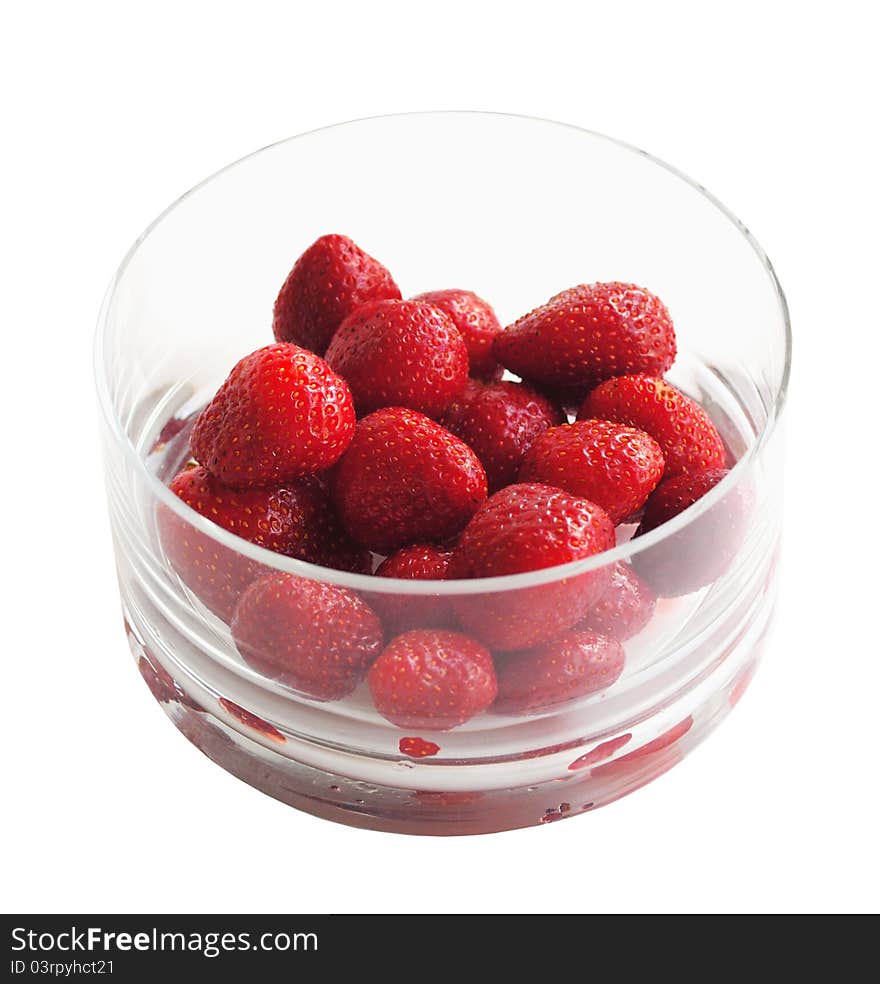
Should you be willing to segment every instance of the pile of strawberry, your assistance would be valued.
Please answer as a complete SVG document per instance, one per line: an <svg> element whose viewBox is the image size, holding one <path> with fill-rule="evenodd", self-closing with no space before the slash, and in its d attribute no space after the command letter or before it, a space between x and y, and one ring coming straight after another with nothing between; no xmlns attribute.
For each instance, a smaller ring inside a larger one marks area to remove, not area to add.
<svg viewBox="0 0 880 984"><path fill-rule="evenodd" d="M170 489L204 518L269 550L331 568L370 575L376 554L383 556L375 576L435 580L499 577L583 560L615 546L615 526L639 521L638 536L678 514L724 477L726 449L706 411L663 379L677 352L670 313L655 295L629 283L598 283L565 290L503 330L489 304L466 290L440 290L405 300L387 269L343 235L321 237L298 259L276 298L273 326L276 341L242 359L195 422L190 441L194 461L172 480ZM419 596L352 591L331 583L275 572L224 547L166 509L161 518L162 539L171 565L207 606L228 623L243 659L263 673L320 701L349 695L365 676L378 713L402 728L449 729L490 707L503 714L532 714L609 687L623 671L624 641L641 630L652 615L657 596L687 593L717 573L695 563L650 565L640 572L623 563L512 591ZM523 381L501 380L505 368Z"/></svg>

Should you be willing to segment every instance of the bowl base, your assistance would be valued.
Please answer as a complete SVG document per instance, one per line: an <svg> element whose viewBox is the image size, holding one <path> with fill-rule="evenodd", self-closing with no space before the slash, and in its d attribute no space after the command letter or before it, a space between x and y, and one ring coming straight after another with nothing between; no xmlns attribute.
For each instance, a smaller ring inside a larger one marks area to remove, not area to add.
<svg viewBox="0 0 880 984"><path fill-rule="evenodd" d="M491 833L537 825L545 825L597 809L638 790L674 767L721 722L741 697L757 666L757 654L737 677L720 700L715 698L652 741L631 751L620 738L610 740L574 762L563 776L536 785L488 790L430 790L378 785L321 770L268 751L264 746L231 729L206 712L179 700L159 701L178 730L210 760L245 783L294 808L331 821L370 830L432 836L454 836Z"/></svg>

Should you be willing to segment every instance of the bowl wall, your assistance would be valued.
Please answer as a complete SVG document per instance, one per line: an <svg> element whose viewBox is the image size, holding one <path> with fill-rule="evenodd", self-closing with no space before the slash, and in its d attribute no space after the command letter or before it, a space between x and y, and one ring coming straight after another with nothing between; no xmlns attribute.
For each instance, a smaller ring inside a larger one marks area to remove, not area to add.
<svg viewBox="0 0 880 984"><path fill-rule="evenodd" d="M700 188L641 152L575 128L520 117L455 113L410 115L358 121L291 139L234 164L184 196L149 229L126 258L108 293L99 327L97 367L110 511L129 642L151 690L184 734L224 768L275 797L324 816L377 829L432 833L478 833L558 819L610 802L664 772L716 725L741 694L753 671L772 612L781 503L781 411L788 370L788 330L784 301L768 262L742 226ZM271 307L278 289L298 253L325 232L344 232L390 267L405 296L443 287L465 287L489 299L504 324L574 283L617 279L643 284L663 298L675 319L680 355L668 378L707 407L728 446L733 471L713 492L665 527L629 543L635 524L620 526L617 550L584 563L493 581L431 584L372 579L280 558L226 534L183 507L164 485L186 459L191 420L242 355L271 341ZM632 565L660 596L649 623L625 642L625 672L609 689L527 715L486 713L449 732L398 730L374 712L364 685L342 701L320 702L264 676L243 661L229 637L229 612L174 563L176 543L202 543L222 570L269 567L345 587L382 612L395 608L394 624L458 626L471 612L536 636L567 631L589 613L596 587L619 562ZM439 748L426 758L401 752L401 738L418 738Z"/></svg>

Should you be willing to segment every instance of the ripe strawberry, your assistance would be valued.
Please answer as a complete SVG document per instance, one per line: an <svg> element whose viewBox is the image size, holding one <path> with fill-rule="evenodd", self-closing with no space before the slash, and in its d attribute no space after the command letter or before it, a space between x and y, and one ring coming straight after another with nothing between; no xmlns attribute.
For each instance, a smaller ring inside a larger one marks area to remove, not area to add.
<svg viewBox="0 0 880 984"><path fill-rule="evenodd" d="M440 630L413 630L397 637L385 649L368 672L368 683L376 709L384 717L399 727L444 731L458 726L487 708L496 697L497 685L491 654L482 645L459 633Z"/></svg>
<svg viewBox="0 0 880 984"><path fill-rule="evenodd" d="M700 406L663 379L641 374L615 378L601 384L586 398L579 414L579 420L594 418L608 420L638 428L651 435L661 448L665 462L664 477L668 479L683 472L694 472L725 467L726 453L722 439L708 415Z"/></svg>
<svg viewBox="0 0 880 984"><path fill-rule="evenodd" d="M383 265L363 251L350 238L340 235L326 235L321 237L299 257L281 289L274 306L273 329L276 341L293 342L322 356L334 333L345 318L360 306L370 301L401 297L400 291L389 272Z"/></svg>
<svg viewBox="0 0 880 984"><path fill-rule="evenodd" d="M524 378L551 386L594 385L610 377L629 373L646 372L660 375L672 365L676 352L675 334L669 313L660 300L648 291L635 285L615 282L576 286L556 295L545 304L524 316L496 337L493 348L495 357L506 367Z"/></svg>
<svg viewBox="0 0 880 984"><path fill-rule="evenodd" d="M649 435L637 429L603 420L587 420L548 429L536 439L525 455L519 471L519 481L547 484L595 502L605 510L615 525L640 508L663 476L664 462L659 446Z"/></svg>
<svg viewBox="0 0 880 984"><path fill-rule="evenodd" d="M490 493L516 481L519 467L525 453L540 434L563 421L561 413L551 402L526 385L513 382L496 382L469 387L453 405L443 418L444 425L473 449L485 468Z"/></svg>
<svg viewBox="0 0 880 984"><path fill-rule="evenodd" d="M351 441L356 419L349 387L316 355L292 344L280 343L262 348L240 360L194 425L191 442L193 454L206 469L230 487L247 488L281 482L331 467Z"/></svg>
<svg viewBox="0 0 880 984"><path fill-rule="evenodd" d="M607 689L621 676L625 661L625 652L618 641L590 632L574 632L555 641L527 651L513 653L500 659L498 665L498 696L492 710L505 714L535 714L555 708L559 705Z"/></svg>
<svg viewBox="0 0 880 984"><path fill-rule="evenodd" d="M614 527L606 513L592 502L544 485L516 484L498 491L478 509L455 547L449 573L451 579L492 577L537 570L589 557L615 546ZM578 622L606 589L611 576L608 566L534 587L457 597L454 606L462 626L496 650L522 650L554 639Z"/></svg>
<svg viewBox="0 0 880 984"><path fill-rule="evenodd" d="M370 593L369 602L395 634L414 628L439 627L448 625L452 619L450 597L438 595L432 596L377 593ZM452 552L427 544L415 544L403 548L387 558L380 564L375 573L378 577L420 580L446 580Z"/></svg>
<svg viewBox="0 0 880 984"><path fill-rule="evenodd" d="M371 566L369 553L356 545L344 531L329 502L326 485L317 478L304 479L281 486L237 491L227 488L201 466L185 469L170 482L170 489L196 512L230 532L269 550L324 566L361 573L369 573ZM220 618L228 622L238 598L252 581L269 570L265 567L220 544L169 510L161 509L159 521L161 541L169 562L187 586Z"/></svg>
<svg viewBox="0 0 880 984"><path fill-rule="evenodd" d="M241 597L232 620L232 633L237 649L248 664L266 676L320 700L339 699L353 691L382 646L382 629L378 618L369 606L353 592L337 586L282 573L272 573L254 582Z"/></svg>
<svg viewBox="0 0 880 984"><path fill-rule="evenodd" d="M346 379L351 389L359 417L388 406L405 406L435 418L440 416L465 386L468 376L468 356L464 340L448 315L438 308L417 301L399 300L382 300L363 305L344 321L334 336L326 352L327 365Z"/></svg>
<svg viewBox="0 0 880 984"><path fill-rule="evenodd" d="M675 597L690 593L713 582L726 571L739 549L744 535L750 503L749 493L740 487L734 487L727 495L684 527L654 545L634 555L633 563L637 570L662 597ZM698 501L729 473L724 469L714 469L693 475L684 474L663 481L649 498L636 537L645 534L667 522Z"/></svg>
<svg viewBox="0 0 880 984"><path fill-rule="evenodd" d="M267 572L268 568L218 543L164 506L160 506L157 515L158 532L164 552L170 566L189 589L205 606L225 623L229 623L239 597L254 580Z"/></svg>
<svg viewBox="0 0 880 984"><path fill-rule="evenodd" d="M168 486L188 505L203 516L232 533L272 551L323 566L360 573L369 573L371 561L367 551L357 546L346 534L330 504L327 483L319 476L308 476L285 485L236 491L226 487L203 468L198 466L183 470Z"/></svg>
<svg viewBox="0 0 880 984"><path fill-rule="evenodd" d="M494 338L501 330L501 326L491 306L473 292L455 289L447 289L427 292L416 296L413 300L427 303L445 312L451 319L461 334L467 348L471 376L484 379L500 378L502 368L492 354L492 345Z"/></svg>
<svg viewBox="0 0 880 984"><path fill-rule="evenodd" d="M610 585L597 603L577 626L578 630L595 632L611 637L622 643L639 633L650 621L656 606L656 595L647 583L627 564L619 562L612 568Z"/></svg>
<svg viewBox="0 0 880 984"><path fill-rule="evenodd" d="M446 540L461 530L487 495L484 469L470 448L439 425L421 414L409 409L396 407L379 410L359 421L351 445L334 472L331 489L343 524L354 539L368 548L380 553L388 553L412 543Z"/></svg>

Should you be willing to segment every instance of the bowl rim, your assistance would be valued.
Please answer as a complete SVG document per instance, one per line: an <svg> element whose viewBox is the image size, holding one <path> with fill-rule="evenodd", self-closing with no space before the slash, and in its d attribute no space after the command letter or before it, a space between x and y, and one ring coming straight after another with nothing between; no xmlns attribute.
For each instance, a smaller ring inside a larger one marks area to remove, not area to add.
<svg viewBox="0 0 880 984"><path fill-rule="evenodd" d="M351 119L310 130L270 143L220 168L184 192L157 215L131 245L116 270L105 293L98 316L93 348L94 372L101 415L123 453L161 504L214 541L277 572L284 572L361 591L413 595L465 595L516 590L567 579L631 558L687 527L734 488L750 464L771 439L786 404L791 372L792 334L789 305L770 259L744 223L711 192L678 168L632 144L577 125L526 114L478 110L433 110L382 114ZM568 129L588 137L606 141L623 150L637 154L681 180L718 210L742 235L766 273L778 304L785 346L784 367L766 419L754 442L730 469L727 475L698 501L656 529L590 557L542 569L494 577L437 581L388 578L337 570L278 554L241 538L206 519L180 499L148 468L122 427L113 406L105 370L104 354L110 306L117 290L133 258L145 240L184 201L228 171L278 147L332 130L382 120L454 116L480 116L545 124Z"/></svg>

